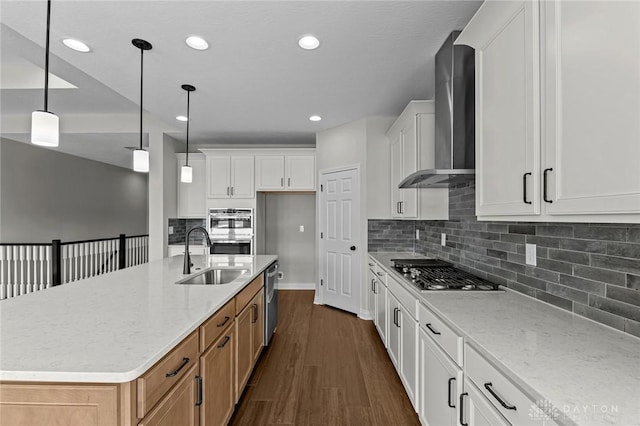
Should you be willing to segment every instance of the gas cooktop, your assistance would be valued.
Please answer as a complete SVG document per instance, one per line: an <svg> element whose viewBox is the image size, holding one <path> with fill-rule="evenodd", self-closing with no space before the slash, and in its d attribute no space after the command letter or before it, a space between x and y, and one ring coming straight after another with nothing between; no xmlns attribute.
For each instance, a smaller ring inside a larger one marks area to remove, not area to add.
<svg viewBox="0 0 640 426"><path fill-rule="evenodd" d="M404 278L423 291L453 290L458 291L494 291L499 290L499 286L488 281L456 268L450 263L436 259L391 259L396 270L403 275Z"/></svg>

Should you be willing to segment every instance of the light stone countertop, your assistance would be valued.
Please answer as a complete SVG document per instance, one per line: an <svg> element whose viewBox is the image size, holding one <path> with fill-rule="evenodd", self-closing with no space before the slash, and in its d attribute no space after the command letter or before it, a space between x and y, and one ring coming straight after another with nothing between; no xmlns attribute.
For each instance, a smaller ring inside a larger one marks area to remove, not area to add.
<svg viewBox="0 0 640 426"><path fill-rule="evenodd" d="M207 256L192 256L192 272L211 267L249 269L247 273L226 285L176 285L176 281L182 279L183 256L176 256L6 300L0 301L0 380L12 381L122 383L136 379L165 355L278 258L270 255L248 256L211 255Z"/></svg>
<svg viewBox="0 0 640 426"><path fill-rule="evenodd" d="M411 255L407 253L369 253L385 270L414 294L426 306L454 326L463 337L510 378L514 383L537 401L549 401L556 410L558 424L599 425L640 425L640 339L513 291L495 292L420 292L391 267L391 259Z"/></svg>

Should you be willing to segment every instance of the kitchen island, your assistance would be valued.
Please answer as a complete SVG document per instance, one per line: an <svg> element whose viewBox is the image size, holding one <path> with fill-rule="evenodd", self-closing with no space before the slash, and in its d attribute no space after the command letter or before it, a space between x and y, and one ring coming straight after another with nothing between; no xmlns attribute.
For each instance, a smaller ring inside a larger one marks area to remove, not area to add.
<svg viewBox="0 0 640 426"><path fill-rule="evenodd" d="M197 337L200 326L222 309L229 311L232 318L243 316L232 304L250 287L262 292L262 272L276 260L277 256L192 256L193 275L207 268L244 269L248 271L225 285L179 285L175 283L186 276L182 274L183 256L175 256L0 302L0 379L3 385L34 381L34 386L51 383L63 389L65 383L87 385L122 384L111 388L115 394L112 410L118 413L119 422L99 420L99 415L94 413L95 424L136 424L136 414L140 420L150 407L142 407L135 394L140 392L139 378L171 354L172 350L190 340L199 340L200 352L204 350L204 340ZM7 392L0 392L0 417L13 402L5 400ZM196 349L195 358L185 362L185 371L198 362ZM248 306L252 323L259 322L252 306ZM224 316L224 329L235 323ZM250 301L244 296L241 300L245 306Z"/></svg>
<svg viewBox="0 0 640 426"><path fill-rule="evenodd" d="M491 400L495 398L485 389L491 373L499 397L509 405L516 400L516 394L521 392L526 398L522 404L512 404L518 408L505 409L496 402L495 407L508 415L519 413L524 416L515 422L507 417L511 424L543 424L616 425L640 425L640 339L508 289L504 291L420 291L394 269L391 259L415 257L414 253L369 253L371 259L392 279L413 295L421 313L430 312L428 319L421 316L417 319L429 338L441 339L448 327L452 330L451 335L460 336L460 350L464 341L464 357L460 357L458 366L464 368L465 384L464 392L476 385L468 382L475 379L480 389ZM444 329L435 326L436 334L424 324L435 318ZM486 375L482 381L472 376L479 372ZM507 377L505 381L498 383L499 376Z"/></svg>

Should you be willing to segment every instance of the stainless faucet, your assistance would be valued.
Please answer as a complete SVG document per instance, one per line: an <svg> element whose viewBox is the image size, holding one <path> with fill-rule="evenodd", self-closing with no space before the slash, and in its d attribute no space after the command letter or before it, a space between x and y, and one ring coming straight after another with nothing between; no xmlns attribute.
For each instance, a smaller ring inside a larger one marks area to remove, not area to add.
<svg viewBox="0 0 640 426"><path fill-rule="evenodd" d="M211 248L212 244L208 232L204 227L200 226L195 226L190 229L187 233L185 239L185 252L184 259L183 274L191 274L191 266L192 266L190 258L189 249L189 241L190 235L194 230L198 230L202 232L206 240L207 246Z"/></svg>

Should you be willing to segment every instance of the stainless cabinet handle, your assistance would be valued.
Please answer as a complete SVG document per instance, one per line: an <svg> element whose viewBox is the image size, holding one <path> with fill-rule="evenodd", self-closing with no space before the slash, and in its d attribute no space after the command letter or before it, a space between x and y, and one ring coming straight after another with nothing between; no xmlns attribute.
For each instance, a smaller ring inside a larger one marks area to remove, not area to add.
<svg viewBox="0 0 640 426"><path fill-rule="evenodd" d="M186 357L184 358L183 359L182 363L179 367L173 371L168 373L166 373L165 377L169 378L170 377L175 377L179 372L181 370L189 363L190 359Z"/></svg>
<svg viewBox="0 0 640 426"><path fill-rule="evenodd" d="M469 426L468 423L464 423L464 403L463 405L464 400L464 396L469 395L467 394L469 393L465 392L460 394L459 401L459 417L460 425L463 426Z"/></svg>
<svg viewBox="0 0 640 426"><path fill-rule="evenodd" d="M553 171L553 168L548 168L544 170L543 175L543 200L548 203L553 203L553 201L549 199L548 198L548 192L547 194L548 186L548 172Z"/></svg>
<svg viewBox="0 0 640 426"><path fill-rule="evenodd" d="M195 379L197 383L197 394L196 401L195 405L198 406L202 405L203 399L202 378L200 375L195 377Z"/></svg>
<svg viewBox="0 0 640 426"><path fill-rule="evenodd" d="M252 321L252 323L256 323L258 319L258 306L257 304L253 304L253 311L254 317Z"/></svg>
<svg viewBox="0 0 640 426"><path fill-rule="evenodd" d="M217 348L222 348L230 341L230 337L229 336L225 336L225 338L222 343L217 346Z"/></svg>
<svg viewBox="0 0 640 426"><path fill-rule="evenodd" d="M281 177L281 186L284 187L284 177Z"/></svg>
<svg viewBox="0 0 640 426"><path fill-rule="evenodd" d="M396 207L396 213L400 214L400 202L397 202Z"/></svg>
<svg viewBox="0 0 640 426"><path fill-rule="evenodd" d="M374 278L374 283L373 290L374 294L378 294L377 289L377 282Z"/></svg>
<svg viewBox="0 0 640 426"><path fill-rule="evenodd" d="M225 316L225 318L223 322L218 324L217 323L217 327L223 327L230 319L230 317L229 316Z"/></svg>
<svg viewBox="0 0 640 426"><path fill-rule="evenodd" d="M393 318L393 322L397 327L397 323L396 321L397 317L396 316L397 312L397 308L394 308Z"/></svg>
<svg viewBox="0 0 640 426"><path fill-rule="evenodd" d="M397 308L397 318L396 325L399 329L401 327L399 322L400 318L401 311L400 308Z"/></svg>
<svg viewBox="0 0 640 426"><path fill-rule="evenodd" d="M439 332L432 328L431 323L427 323L426 326L432 333L436 335L440 335L442 333L440 332Z"/></svg>
<svg viewBox="0 0 640 426"><path fill-rule="evenodd" d="M383 276L383 273L379 272L376 273L376 274L381 277Z"/></svg>
<svg viewBox="0 0 640 426"><path fill-rule="evenodd" d="M456 381L456 379L457 378L453 377L448 380L448 398L447 396L448 406L451 408L455 408L455 405L452 403L451 398L451 385L453 381Z"/></svg>
<svg viewBox="0 0 640 426"><path fill-rule="evenodd" d="M507 403L494 391L492 386L493 386L491 382L489 382L484 384L485 389L501 404L501 406L508 410L516 410L516 406L511 405Z"/></svg>
<svg viewBox="0 0 640 426"><path fill-rule="evenodd" d="M527 200L527 176L531 176L533 174L530 172L528 172L523 174L523 202L526 204L532 204L532 202Z"/></svg>
<svg viewBox="0 0 640 426"><path fill-rule="evenodd" d="M400 212L398 213L403 214L404 214L403 207L403 203L405 202L401 201L400 202Z"/></svg>
<svg viewBox="0 0 640 426"><path fill-rule="evenodd" d="M291 187L291 179L289 176L288 181L288 187Z"/></svg>
<svg viewBox="0 0 640 426"><path fill-rule="evenodd" d="M373 265L375 264L369 263L367 264L371 267L375 266Z"/></svg>
<svg viewBox="0 0 640 426"><path fill-rule="evenodd" d="M371 282L371 287L372 291L374 291L374 287L375 279L372 279Z"/></svg>
<svg viewBox="0 0 640 426"><path fill-rule="evenodd" d="M232 185L231 190L231 196L235 195L234 194L234 188Z"/></svg>
<svg viewBox="0 0 640 426"><path fill-rule="evenodd" d="M227 196L231 195L230 194L230 187L227 187Z"/></svg>

